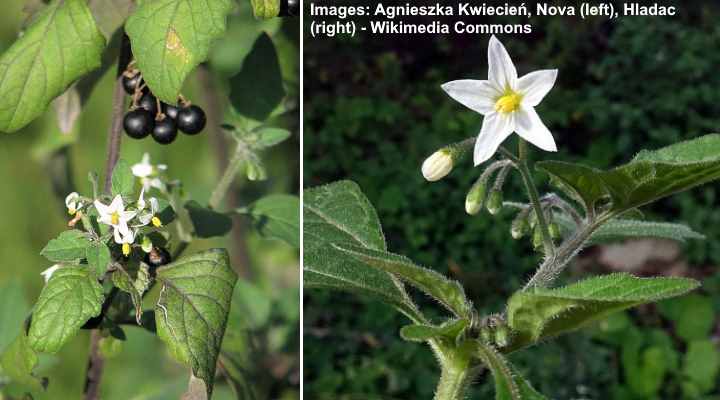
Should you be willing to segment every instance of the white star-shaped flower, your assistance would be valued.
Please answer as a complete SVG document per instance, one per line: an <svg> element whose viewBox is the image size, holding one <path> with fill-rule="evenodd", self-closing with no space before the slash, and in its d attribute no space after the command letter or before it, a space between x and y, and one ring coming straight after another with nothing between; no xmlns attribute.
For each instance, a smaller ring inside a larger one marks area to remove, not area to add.
<svg viewBox="0 0 720 400"><path fill-rule="evenodd" d="M144 199L144 189L142 189L139 198L137 202L138 212L139 212L138 219L141 225L139 226L144 226L152 223L156 227L161 227L162 223L156 215L159 210L159 202L154 196L149 199L150 206L149 210L146 211L147 203Z"/></svg>
<svg viewBox="0 0 720 400"><path fill-rule="evenodd" d="M79 211L83 206L80 196L77 192L71 192L65 199L65 203L67 208L70 215L75 215L77 211Z"/></svg>
<svg viewBox="0 0 720 400"><path fill-rule="evenodd" d="M129 228L126 232L122 232L118 229L115 229L113 234L115 243L122 245L122 253L127 257L130 253L131 249L131 245L134 243L137 232Z"/></svg>
<svg viewBox="0 0 720 400"><path fill-rule="evenodd" d="M94 205L98 213L98 221L101 223L112 226L119 234L126 235L129 231L128 222L137 215L137 211L126 211L121 195L117 195L110 204L106 206L97 200L94 201Z"/></svg>
<svg viewBox="0 0 720 400"><path fill-rule="evenodd" d="M149 190L153 187L161 190L164 189L164 184L158 177L159 171L165 171L168 167L163 164L153 165L150 161L150 156L148 153L144 153L141 162L133 165L131 168L133 175L139 178L145 190Z"/></svg>
<svg viewBox="0 0 720 400"><path fill-rule="evenodd" d="M518 78L516 68L505 48L493 34L490 40L488 50L488 80L458 80L443 84L442 88L455 100L484 116L482 127L474 147L474 164L478 165L491 158L502 142L514 132L525 140L546 151L558 151L553 136L540 119L534 107L537 106L554 85L558 73L557 69L536 71Z"/></svg>

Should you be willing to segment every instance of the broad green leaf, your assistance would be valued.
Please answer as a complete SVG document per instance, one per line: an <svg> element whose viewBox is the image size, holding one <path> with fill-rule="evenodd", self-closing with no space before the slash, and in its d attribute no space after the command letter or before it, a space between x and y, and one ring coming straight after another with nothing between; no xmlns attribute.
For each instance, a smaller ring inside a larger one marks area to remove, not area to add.
<svg viewBox="0 0 720 400"><path fill-rule="evenodd" d="M267 19L277 17L279 16L281 5L281 0L251 0L253 11L256 18Z"/></svg>
<svg viewBox="0 0 720 400"><path fill-rule="evenodd" d="M95 242L86 248L86 258L89 266L96 276L101 277L105 274L111 261L111 254L109 248L103 243L99 242Z"/></svg>
<svg viewBox="0 0 720 400"><path fill-rule="evenodd" d="M661 198L707 183L720 177L720 134L711 134L692 140L675 144L655 151L642 151L630 162L622 166L606 171L590 168L575 164L554 161L538 162L537 166L576 191L583 199L588 207L592 207L601 198L606 196L612 201L611 212L618 213L641 206Z"/></svg>
<svg viewBox="0 0 720 400"><path fill-rule="evenodd" d="M99 28L108 40L121 27L134 8L133 0L89 0L88 5L96 21Z"/></svg>
<svg viewBox="0 0 720 400"><path fill-rule="evenodd" d="M303 276L305 288L321 288L346 291L375 298L393 306L416 323L426 323L424 319L408 296L401 282L389 274L371 267L356 259L347 257L334 245L339 244L355 245L377 250L386 250L386 245L380 224L375 210L356 184L350 181L341 181L332 184L305 190L303 201L303 222L304 242L303 263L304 271Z"/></svg>
<svg viewBox="0 0 720 400"><path fill-rule="evenodd" d="M111 278L113 285L125 293L129 294L135 308L135 315L137 324L142 326L142 295L145 291L139 289L135 284L132 278L124 269L119 268L112 272Z"/></svg>
<svg viewBox="0 0 720 400"><path fill-rule="evenodd" d="M508 300L507 311L508 324L514 332L509 351L522 347L526 345L576 329L605 317L609 314L628 308L684 294L698 287L699 283L695 280L683 278L640 278L624 273L618 273L588 279L560 288L517 292Z"/></svg>
<svg viewBox="0 0 720 400"><path fill-rule="evenodd" d="M232 0L153 0L140 3L133 14L128 18L125 27L131 42L133 53L145 80L153 93L164 102L172 104L176 103L184 82L190 72L208 57L212 41L222 35L226 28L226 17L233 7Z"/></svg>
<svg viewBox="0 0 720 400"><path fill-rule="evenodd" d="M254 148L258 149L262 149L274 146L279 144L285 141L291 136L291 132L285 129L280 128L266 127L267 128L262 128L253 133L257 135L257 139L253 145Z"/></svg>
<svg viewBox="0 0 720 400"><path fill-rule="evenodd" d="M230 266L227 251L223 249L212 249L180 259L157 270L157 280L161 288L160 293L155 309L155 314L158 336L165 342L174 358L180 362L191 366L192 374L206 382L208 397L212 392L216 364L226 326L229 311L237 276Z"/></svg>
<svg viewBox="0 0 720 400"><path fill-rule="evenodd" d="M588 240L588 244L597 244L618 241L626 239L644 237L668 239L684 243L688 240L695 239L700 240L706 237L686 225L677 223L655 222L630 219L612 219L599 227L591 236ZM572 234L576 228L574 223L568 216L556 214L553 220L559 225L566 236Z"/></svg>
<svg viewBox="0 0 720 400"><path fill-rule="evenodd" d="M4 351L0 357L0 365L2 368L2 373L10 378L12 382L18 383L27 387L34 392L38 392L44 389L47 385L47 380L39 378L33 372L38 363L38 356L35 351L29 346L27 337L23 331L17 337ZM16 326L18 332L21 326Z"/></svg>
<svg viewBox="0 0 720 400"><path fill-rule="evenodd" d="M495 400L546 400L546 398L535 390L513 367L496 349L478 342L477 346L478 356L486 367L491 371L494 380L496 396Z"/></svg>
<svg viewBox="0 0 720 400"><path fill-rule="evenodd" d="M189 201L185 206L194 228L196 237L207 238L219 236L223 236L232 230L232 219L227 215L202 206L198 203L194 201Z"/></svg>
<svg viewBox="0 0 720 400"><path fill-rule="evenodd" d="M234 110L241 115L259 121L264 121L280 103L285 95L280 67L275 47L271 39L267 34L263 33L257 39L251 51L245 59L241 71L230 79L231 92L230 99Z"/></svg>
<svg viewBox="0 0 720 400"><path fill-rule="evenodd" d="M62 232L56 239L50 240L46 246L42 249L40 254L51 261L58 262L65 262L78 260L86 257L86 248L92 244L87 236L84 232L77 230L70 230Z"/></svg>
<svg viewBox="0 0 720 400"><path fill-rule="evenodd" d="M50 5L41 11L24 33L0 58L0 106L0 131L7 132L17 131L42 114L53 99L61 94L77 79L100 66L102 52L105 46L105 40L98 28L84 0L54 0Z"/></svg>
<svg viewBox="0 0 720 400"><path fill-rule="evenodd" d="M400 336L405 340L410 341L423 342L432 339L447 339L454 342L458 336L462 334L469 324L468 320L462 319L456 319L454 320L450 320L439 326L422 324L415 324L402 327L400 331Z"/></svg>
<svg viewBox="0 0 720 400"><path fill-rule="evenodd" d="M94 274L91 274L87 268L82 266L66 266L56 270L42 291L34 309L28 337L30 346L37 351L51 353L56 353L69 340L75 335L82 325L91 318L99 315L104 298L102 286L98 282Z"/></svg>
<svg viewBox="0 0 720 400"><path fill-rule="evenodd" d="M216 41L212 47L210 55L209 62L212 67L213 71L217 71L227 76L235 75L241 68L246 57L250 52L257 38L264 32L272 36L278 31L282 24L282 19L276 18L268 20L259 20L255 19L249 9L251 4L244 2L239 4L240 10L237 14L231 15L228 19L228 26L226 34Z"/></svg>
<svg viewBox="0 0 720 400"><path fill-rule="evenodd" d="M17 278L13 278L8 281L0 284L0 352L2 352L11 342L15 340L20 329L30 310L26 300L25 294L20 280Z"/></svg>
<svg viewBox="0 0 720 400"><path fill-rule="evenodd" d="M356 246L343 244L334 246L340 251L344 258L353 258L367 265L392 274L419 289L429 296L442 304L457 317L471 319L473 312L472 304L466 297L462 286L456 281L452 281L433 270L421 267L416 265L406 257L383 251L374 250Z"/></svg>
<svg viewBox="0 0 720 400"><path fill-rule="evenodd" d="M713 301L711 297L698 294L691 294L672 301L664 301L659 304L659 310L663 316L673 321L676 335L688 342L706 338L710 335L715 323L715 313L713 305Z"/></svg>
<svg viewBox="0 0 720 400"><path fill-rule="evenodd" d="M716 387L720 373L720 349L717 344L708 339L704 339L690 342L684 358L683 367L684 374L689 380L693 382L698 394L706 394Z"/></svg>
<svg viewBox="0 0 720 400"><path fill-rule="evenodd" d="M118 194L127 197L132 196L134 192L135 179L130 166L126 161L121 159L116 164L112 172L111 182L112 184L112 192L113 196L118 195Z"/></svg>
<svg viewBox="0 0 720 400"><path fill-rule="evenodd" d="M300 225L299 221L300 207L299 197L290 195L270 195L260 199L251 205L248 210L249 215L254 219L255 225L259 232L266 237L280 239L297 248L300 248Z"/></svg>

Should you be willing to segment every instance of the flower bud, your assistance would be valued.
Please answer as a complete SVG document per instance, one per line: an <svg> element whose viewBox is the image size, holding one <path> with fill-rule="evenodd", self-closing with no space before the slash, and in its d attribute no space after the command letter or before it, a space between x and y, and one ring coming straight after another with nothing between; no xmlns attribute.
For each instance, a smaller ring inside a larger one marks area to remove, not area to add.
<svg viewBox="0 0 720 400"><path fill-rule="evenodd" d="M560 239L561 235L560 229L557 223L553 222L549 224L548 228L551 238L556 239Z"/></svg>
<svg viewBox="0 0 720 400"><path fill-rule="evenodd" d="M528 225L527 217L526 213L521 213L513 222L511 228L511 234L514 239L519 239L529 232L530 228L529 223Z"/></svg>
<svg viewBox="0 0 720 400"><path fill-rule="evenodd" d="M496 327L495 334L495 342L498 347L506 347L509 343L509 333L508 328L504 325L500 325Z"/></svg>
<svg viewBox="0 0 720 400"><path fill-rule="evenodd" d="M487 208L488 212L492 215L496 215L502 208L503 198L502 191L494 189L490 192L487 203Z"/></svg>
<svg viewBox="0 0 720 400"><path fill-rule="evenodd" d="M485 182L477 181L471 188L466 197L465 205L465 209L468 214L473 215L477 214L481 209L486 197L486 192L487 190Z"/></svg>
<svg viewBox="0 0 720 400"><path fill-rule="evenodd" d="M532 242L533 248L537 250L543 247L543 236L541 227L538 225L534 228L533 233Z"/></svg>
<svg viewBox="0 0 720 400"><path fill-rule="evenodd" d="M437 181L449 174L453 167L453 159L450 151L446 149L441 149L434 153L423 162L422 169L422 173L425 179L432 182Z"/></svg>

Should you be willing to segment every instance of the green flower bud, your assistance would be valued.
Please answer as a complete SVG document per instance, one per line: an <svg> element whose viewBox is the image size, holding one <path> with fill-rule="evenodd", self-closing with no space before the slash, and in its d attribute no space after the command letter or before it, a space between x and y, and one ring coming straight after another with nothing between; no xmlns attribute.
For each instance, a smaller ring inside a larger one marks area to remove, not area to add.
<svg viewBox="0 0 720 400"><path fill-rule="evenodd" d="M495 334L495 342L498 347L506 347L509 343L509 331L507 327L503 325L500 325L496 327Z"/></svg>
<svg viewBox="0 0 720 400"><path fill-rule="evenodd" d="M532 243L534 249L539 249L543 247L543 239L542 230L539 225L534 228L533 232Z"/></svg>
<svg viewBox="0 0 720 400"><path fill-rule="evenodd" d="M490 192L487 203L487 208L488 212L492 215L496 215L502 208L503 198L502 191L494 189Z"/></svg>
<svg viewBox="0 0 720 400"><path fill-rule="evenodd" d="M527 216L522 213L513 221L511 228L511 234L514 239L519 239L529 232L530 228L529 224L527 220Z"/></svg>
<svg viewBox="0 0 720 400"><path fill-rule="evenodd" d="M477 214L481 209L486 197L487 191L485 182L477 181L471 188L466 197L465 205L465 209L468 214L473 215Z"/></svg>
<svg viewBox="0 0 720 400"><path fill-rule="evenodd" d="M548 226L550 236L554 239L557 239L561 237L561 234L560 229L557 223L553 222Z"/></svg>

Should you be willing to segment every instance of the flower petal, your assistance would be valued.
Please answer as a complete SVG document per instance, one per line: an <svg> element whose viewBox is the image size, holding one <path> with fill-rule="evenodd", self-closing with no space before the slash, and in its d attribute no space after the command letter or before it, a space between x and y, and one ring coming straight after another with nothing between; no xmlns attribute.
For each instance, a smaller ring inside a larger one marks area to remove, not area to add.
<svg viewBox="0 0 720 400"><path fill-rule="evenodd" d="M115 211L121 212L124 210L124 206L123 201L121 195L118 194L112 201L109 207L110 210Z"/></svg>
<svg viewBox="0 0 720 400"><path fill-rule="evenodd" d="M101 219L110 214L110 210L109 207L103 204L99 201L95 199L94 204L94 205Z"/></svg>
<svg viewBox="0 0 720 400"><path fill-rule="evenodd" d="M515 88L517 84L517 71L507 51L500 41L493 35L490 40L488 48L488 57L489 69L488 74L489 80L499 91L503 91L507 88Z"/></svg>
<svg viewBox="0 0 720 400"><path fill-rule="evenodd" d="M515 127L516 132L524 139L543 150L553 152L557 151L557 146L551 133L541 120L534 108L530 107L522 107L516 112Z"/></svg>
<svg viewBox="0 0 720 400"><path fill-rule="evenodd" d="M514 114L503 114L494 112L485 116L481 131L476 141L474 151L474 165L476 166L486 161L493 156L502 142L511 134L514 128Z"/></svg>
<svg viewBox="0 0 720 400"><path fill-rule="evenodd" d="M524 76L519 79L517 89L523 96L523 104L529 107L534 107L538 105L546 95L553 87L557 77L558 72L557 68L552 70L543 70L535 71Z"/></svg>
<svg viewBox="0 0 720 400"><path fill-rule="evenodd" d="M488 80L457 80L443 84L442 88L450 97L467 107L479 113L484 115L494 110L495 99L502 95Z"/></svg>

